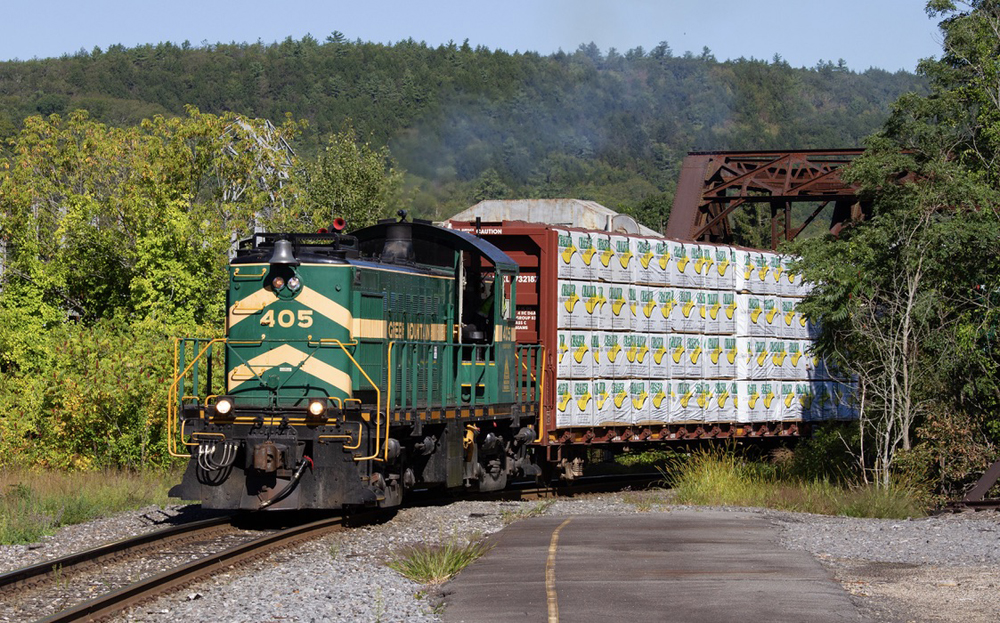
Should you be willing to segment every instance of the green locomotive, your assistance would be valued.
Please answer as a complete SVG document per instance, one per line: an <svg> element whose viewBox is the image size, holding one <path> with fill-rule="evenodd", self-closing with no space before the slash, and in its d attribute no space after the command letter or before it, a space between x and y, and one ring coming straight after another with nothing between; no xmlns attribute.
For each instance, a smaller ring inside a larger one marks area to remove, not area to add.
<svg viewBox="0 0 1000 623"><path fill-rule="evenodd" d="M471 234L404 220L406 216L344 235L342 221L317 234L258 234L240 243L230 266L225 339L177 339L169 418L174 455L190 459L182 482L171 491L171 496L201 500L206 509L300 509L398 505L406 489L440 487L491 490L505 487L509 476L539 474L530 446L536 439L542 389L542 346L516 344L514 312L518 266L495 246Z"/></svg>

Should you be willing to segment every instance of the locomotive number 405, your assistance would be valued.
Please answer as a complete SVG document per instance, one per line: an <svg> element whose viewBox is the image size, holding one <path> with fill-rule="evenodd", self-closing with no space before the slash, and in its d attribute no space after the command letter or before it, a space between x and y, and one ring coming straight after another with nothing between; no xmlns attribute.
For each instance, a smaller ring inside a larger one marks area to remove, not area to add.
<svg viewBox="0 0 1000 623"><path fill-rule="evenodd" d="M260 324L264 326L274 327L276 321L280 327L288 328L297 323L298 327L306 328L311 327L313 323L313 310L300 310L296 313L290 310L283 310L275 314L275 310L268 310L261 319Z"/></svg>

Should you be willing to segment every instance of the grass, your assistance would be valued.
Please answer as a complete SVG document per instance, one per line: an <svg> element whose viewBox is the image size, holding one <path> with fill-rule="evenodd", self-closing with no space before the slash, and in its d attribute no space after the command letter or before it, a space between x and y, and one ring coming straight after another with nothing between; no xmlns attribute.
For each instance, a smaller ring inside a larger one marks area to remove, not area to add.
<svg viewBox="0 0 1000 623"><path fill-rule="evenodd" d="M516 510L501 510L501 520L504 526L506 526L517 521L533 517L544 515L554 503L554 499L542 501L527 507L520 507Z"/></svg>
<svg viewBox="0 0 1000 623"><path fill-rule="evenodd" d="M411 580L424 584L441 584L452 578L468 565L491 549L491 546L481 541L475 541L462 544L456 541L451 541L444 544L433 545L423 544L406 547L399 556L389 562L388 566Z"/></svg>
<svg viewBox="0 0 1000 623"><path fill-rule="evenodd" d="M85 522L119 512L141 508L150 505L168 505L167 492L170 486L180 481L180 471L133 473L117 471L84 472L32 471L14 469L0 472L0 544L31 543L63 526Z"/></svg>
<svg viewBox="0 0 1000 623"><path fill-rule="evenodd" d="M884 489L868 485L845 485L822 479L807 480L783 474L776 466L759 461L750 461L729 450L717 449L696 452L683 461L678 460L665 475L667 482L674 490L677 504L753 506L819 514L882 518L902 518L926 515L927 497L917 488L899 484Z"/></svg>

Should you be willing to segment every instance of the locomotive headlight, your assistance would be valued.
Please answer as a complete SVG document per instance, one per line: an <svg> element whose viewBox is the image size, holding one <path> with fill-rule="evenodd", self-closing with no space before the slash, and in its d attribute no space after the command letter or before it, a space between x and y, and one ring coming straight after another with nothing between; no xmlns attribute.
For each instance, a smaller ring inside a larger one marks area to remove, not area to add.
<svg viewBox="0 0 1000 623"><path fill-rule="evenodd" d="M275 277L272 281L272 286L274 291L280 290L285 284L285 280L281 277Z"/></svg>
<svg viewBox="0 0 1000 623"><path fill-rule="evenodd" d="M224 396L218 398L215 403L215 410L218 415L227 415L233 410L233 401L231 397Z"/></svg>
<svg viewBox="0 0 1000 623"><path fill-rule="evenodd" d="M299 290L301 284L300 280L296 275L288 279L287 285L289 289L293 292Z"/></svg>
<svg viewBox="0 0 1000 623"><path fill-rule="evenodd" d="M319 398L315 398L309 400L308 409L309 413L314 416L320 416L324 414L327 408L327 403L326 399Z"/></svg>

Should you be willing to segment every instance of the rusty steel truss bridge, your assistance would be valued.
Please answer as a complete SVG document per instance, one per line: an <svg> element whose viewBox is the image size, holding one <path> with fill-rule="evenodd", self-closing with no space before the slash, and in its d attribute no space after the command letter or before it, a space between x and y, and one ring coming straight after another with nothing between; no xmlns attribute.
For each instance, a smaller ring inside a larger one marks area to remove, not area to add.
<svg viewBox="0 0 1000 623"><path fill-rule="evenodd" d="M684 160L676 193L665 236L675 239L735 244L733 219L738 210L767 204L770 212L770 247L775 250L781 241L793 240L833 202L829 231L836 236L848 222L870 218L870 206L858 200L857 187L841 180L840 170L863 153L862 149L734 152L691 152ZM805 204L801 210L793 210L793 204ZM802 219L806 210L811 211Z"/></svg>

